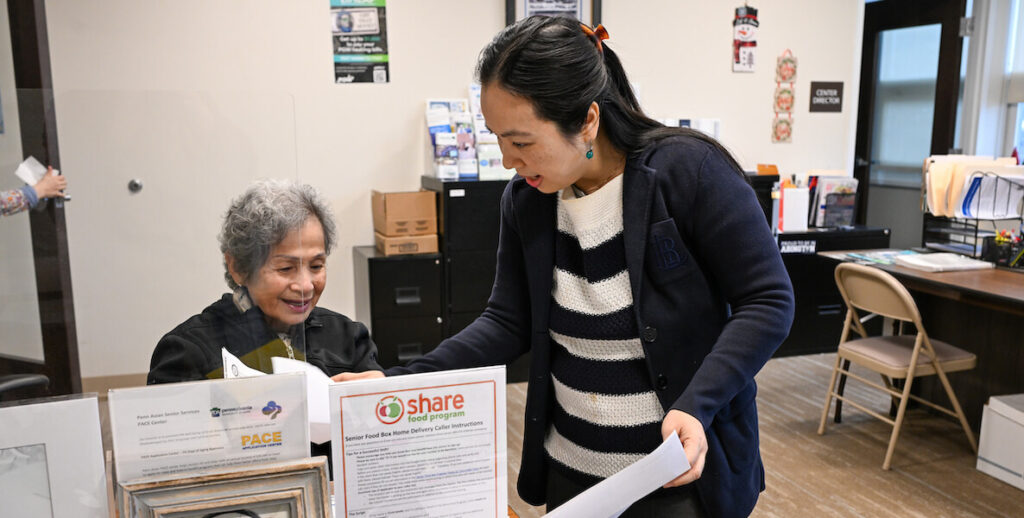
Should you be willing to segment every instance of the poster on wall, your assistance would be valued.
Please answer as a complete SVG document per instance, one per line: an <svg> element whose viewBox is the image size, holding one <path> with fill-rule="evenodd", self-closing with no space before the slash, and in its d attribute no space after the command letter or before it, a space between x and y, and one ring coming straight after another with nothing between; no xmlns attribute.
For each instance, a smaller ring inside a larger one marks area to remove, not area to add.
<svg viewBox="0 0 1024 518"><path fill-rule="evenodd" d="M334 77L336 83L388 83L390 77L386 22L386 0L330 0L330 8L334 65Z"/></svg>
<svg viewBox="0 0 1024 518"><path fill-rule="evenodd" d="M734 32L733 51L733 72L751 73L755 71L755 64L756 34L759 23L757 17L757 9L746 5L736 8L733 23Z"/></svg>
<svg viewBox="0 0 1024 518"><path fill-rule="evenodd" d="M575 18L588 25L595 26L599 23L599 16L601 0L506 0L506 24L510 24L517 20L533 15L550 16L569 16Z"/></svg>

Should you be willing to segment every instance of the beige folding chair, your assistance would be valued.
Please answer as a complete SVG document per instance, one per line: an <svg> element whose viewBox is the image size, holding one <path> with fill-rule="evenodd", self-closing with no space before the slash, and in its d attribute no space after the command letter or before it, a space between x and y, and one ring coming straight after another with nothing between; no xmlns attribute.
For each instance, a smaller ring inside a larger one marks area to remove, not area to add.
<svg viewBox="0 0 1024 518"><path fill-rule="evenodd" d="M886 470L890 469L891 461L905 415L908 400L912 399L957 418L963 429L973 450L977 452L976 441L945 373L973 369L977 362L974 354L938 340L930 339L925 331L917 306L906 288L891 275L877 268L851 263L841 263L835 270L836 283L848 309L818 431L819 435L824 434L828 413L833 397L837 399L837 417L841 400L894 426L882 468ZM894 419L867 408L836 390L837 379L847 376L889 393L899 406ZM857 309L894 319L900 322L900 333L904 322L913 323L917 331L916 337L907 335L868 337L857 313ZM911 394L913 378L937 374L952 405L952 410ZM882 374L883 386L849 371L849 361ZM891 382L902 378L905 382L901 392ZM851 330L856 331L862 338L848 340Z"/></svg>

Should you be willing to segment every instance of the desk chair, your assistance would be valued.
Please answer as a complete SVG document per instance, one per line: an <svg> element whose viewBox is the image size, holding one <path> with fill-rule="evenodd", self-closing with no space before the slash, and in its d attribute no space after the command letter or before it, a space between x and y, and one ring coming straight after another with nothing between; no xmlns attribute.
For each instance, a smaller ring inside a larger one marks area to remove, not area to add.
<svg viewBox="0 0 1024 518"><path fill-rule="evenodd" d="M41 374L12 374L10 375L0 375L0 394L5 392L12 391L24 388L49 385L49 378Z"/></svg>
<svg viewBox="0 0 1024 518"><path fill-rule="evenodd" d="M833 397L837 399L837 416L840 402L844 401L894 427L882 468L889 471L909 398L957 418L965 433L972 449L977 452L976 441L945 373L973 369L976 365L976 356L972 353L928 337L915 302L905 287L891 275L877 268L851 263L841 263L835 269L835 278L840 292L848 309L818 431L819 436L824 434L828 413ZM869 409L843 395L842 390L836 391L838 378L847 376L888 393L899 406L893 419ZM907 335L868 337L856 310L878 314L899 321L901 331L903 322L913 323L917 331L916 337ZM953 408L946 408L911 394L913 378L937 374ZM884 387L849 371L849 361L879 373L884 381ZM893 384L894 379L906 380L900 392ZM862 338L849 340L851 330L856 331Z"/></svg>

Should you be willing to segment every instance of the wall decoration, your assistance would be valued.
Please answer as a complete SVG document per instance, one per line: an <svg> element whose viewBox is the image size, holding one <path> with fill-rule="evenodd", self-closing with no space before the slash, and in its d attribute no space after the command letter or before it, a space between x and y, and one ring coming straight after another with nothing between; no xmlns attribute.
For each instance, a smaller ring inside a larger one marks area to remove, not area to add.
<svg viewBox="0 0 1024 518"><path fill-rule="evenodd" d="M773 143L788 143L792 141L793 118L792 114L795 103L795 93L794 84L797 72L797 60L790 50L786 49L777 59L776 72L776 86L773 107L775 114L772 123L771 139Z"/></svg>
<svg viewBox="0 0 1024 518"><path fill-rule="evenodd" d="M390 78L386 16L386 0L330 0L330 13L331 19L335 83L388 83Z"/></svg>
<svg viewBox="0 0 1024 518"><path fill-rule="evenodd" d="M774 107L774 111L778 113L792 113L792 110L794 102L794 93L792 88L788 86L778 86L775 91L774 98L775 98Z"/></svg>
<svg viewBox="0 0 1024 518"><path fill-rule="evenodd" d="M561 16L571 16L593 27L600 23L601 0L506 0L506 24L510 24L516 21L532 15Z"/></svg>
<svg viewBox="0 0 1024 518"><path fill-rule="evenodd" d="M759 25L756 8L750 7L746 5L736 8L733 23L734 38L733 43L733 61L732 66L733 72L740 72L751 73L755 71L756 32Z"/></svg>

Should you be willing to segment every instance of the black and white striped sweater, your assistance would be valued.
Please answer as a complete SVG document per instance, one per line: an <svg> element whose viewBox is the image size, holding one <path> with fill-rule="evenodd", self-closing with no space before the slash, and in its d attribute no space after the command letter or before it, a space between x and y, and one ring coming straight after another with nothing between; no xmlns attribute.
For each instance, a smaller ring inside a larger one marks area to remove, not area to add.
<svg viewBox="0 0 1024 518"><path fill-rule="evenodd" d="M633 309L633 302L625 259L622 214L622 174L593 193L577 199L568 188L559 195L557 212L558 227L549 334L553 342L551 368L556 402L552 423L545 441L545 448L557 469L578 482L586 484L611 476L655 449L661 442L660 427L664 412L650 384Z"/></svg>

